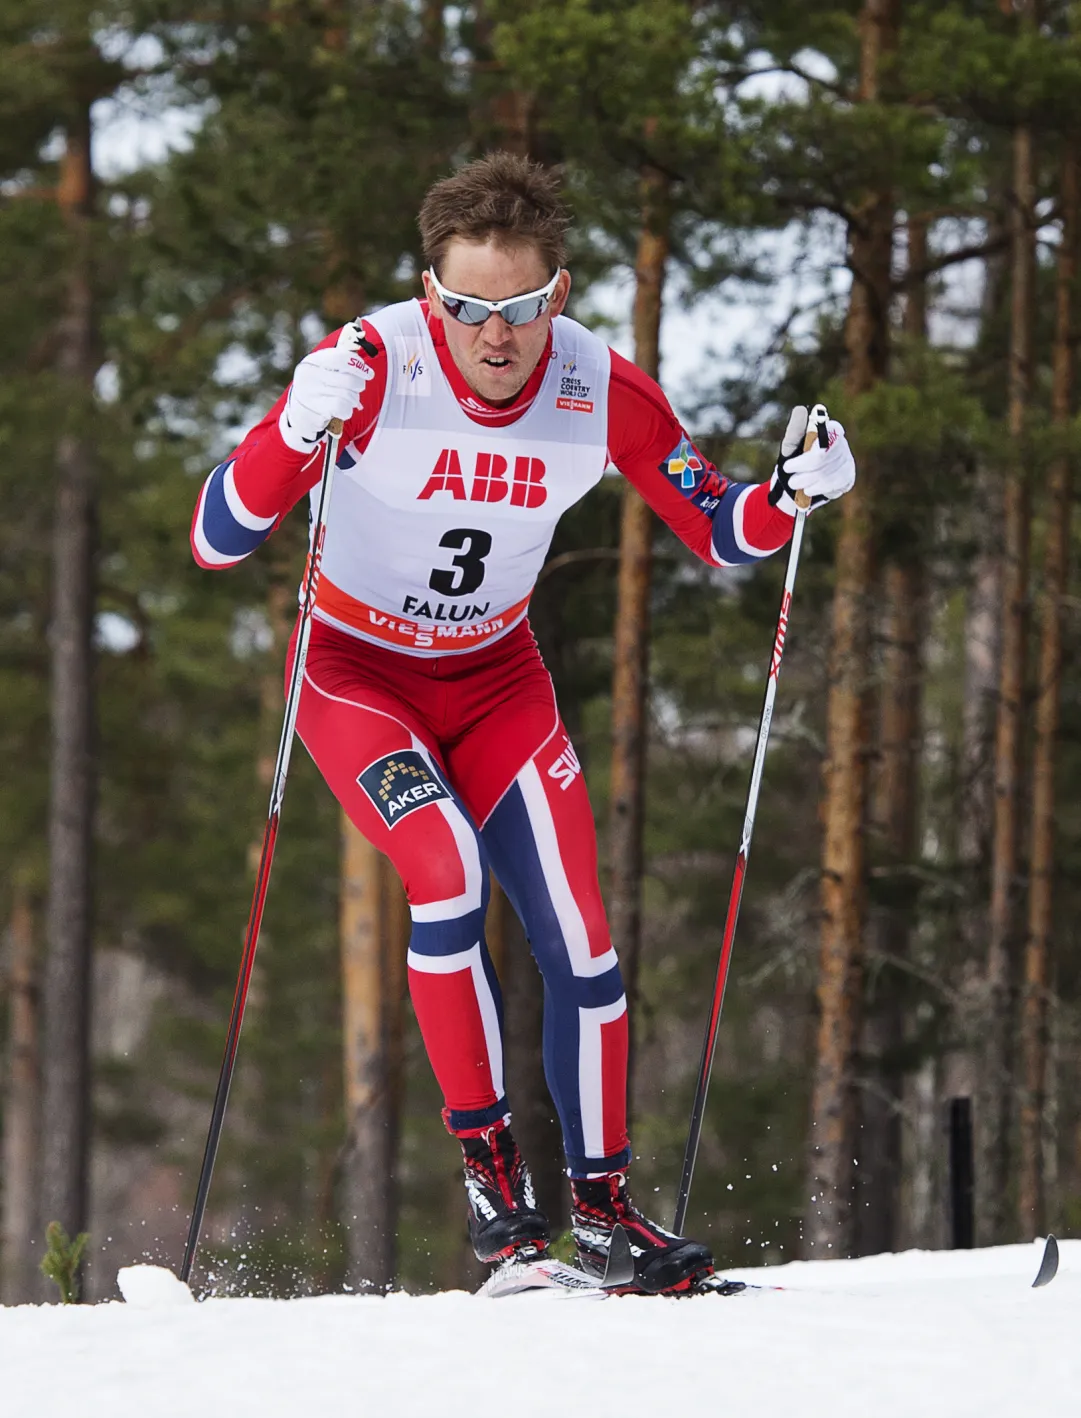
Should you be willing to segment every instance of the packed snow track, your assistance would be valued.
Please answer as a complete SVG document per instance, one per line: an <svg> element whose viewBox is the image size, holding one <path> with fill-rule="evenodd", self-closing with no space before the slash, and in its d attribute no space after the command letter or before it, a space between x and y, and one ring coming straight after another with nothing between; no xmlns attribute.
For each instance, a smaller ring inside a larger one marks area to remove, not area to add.
<svg viewBox="0 0 1081 1418"><path fill-rule="evenodd" d="M1046 1289L1032 1289L1041 1247L1015 1246L968 1252L919 1253L726 1272L734 1278L785 1286L731 1298L649 1299L576 1296L546 1291L493 1300L459 1292L427 1297L326 1297L288 1301L221 1299L192 1304L178 1282L146 1272L121 1273L128 1302L93 1306L0 1308L0 1413L9 1418L265 1418L473 1418L491 1408L514 1418L661 1418L668 1414L769 1418L1012 1418L1020 1412L1055 1418L1081 1415L1081 1241L1065 1241L1058 1276Z"/></svg>

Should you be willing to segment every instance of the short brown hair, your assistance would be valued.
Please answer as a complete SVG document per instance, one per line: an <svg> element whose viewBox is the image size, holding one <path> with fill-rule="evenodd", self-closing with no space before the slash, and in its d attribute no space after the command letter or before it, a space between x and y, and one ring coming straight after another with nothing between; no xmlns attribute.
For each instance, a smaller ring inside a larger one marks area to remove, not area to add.
<svg viewBox="0 0 1081 1418"><path fill-rule="evenodd" d="M433 185L424 198L418 217L424 256L439 276L448 245L455 237L477 242L492 240L501 245L535 244L551 272L565 264L565 235L571 221L562 200L559 174L529 159L499 150L475 161Z"/></svg>

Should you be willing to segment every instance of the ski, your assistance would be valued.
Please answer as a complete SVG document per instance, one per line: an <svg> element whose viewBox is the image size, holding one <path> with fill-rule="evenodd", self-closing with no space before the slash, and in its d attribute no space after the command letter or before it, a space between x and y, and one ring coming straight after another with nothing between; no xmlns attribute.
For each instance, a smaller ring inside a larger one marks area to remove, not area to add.
<svg viewBox="0 0 1081 1418"><path fill-rule="evenodd" d="M579 1268L543 1255L530 1259L512 1259L497 1268L477 1293L490 1298L500 1298L532 1290L549 1289L598 1298L623 1291L634 1282L634 1265L630 1245L623 1227L617 1225L614 1229L604 1276L594 1276ZM688 1296L710 1294L729 1296L741 1293L749 1288L745 1283L711 1275L697 1282L685 1292Z"/></svg>
<svg viewBox="0 0 1081 1418"><path fill-rule="evenodd" d="M560 1289L570 1293L602 1295L613 1289L628 1285L634 1278L634 1264L629 1242L622 1226L615 1225L603 1276L595 1277L576 1267L541 1254L537 1258L512 1259L497 1268L477 1293L492 1298L499 1298L533 1289Z"/></svg>

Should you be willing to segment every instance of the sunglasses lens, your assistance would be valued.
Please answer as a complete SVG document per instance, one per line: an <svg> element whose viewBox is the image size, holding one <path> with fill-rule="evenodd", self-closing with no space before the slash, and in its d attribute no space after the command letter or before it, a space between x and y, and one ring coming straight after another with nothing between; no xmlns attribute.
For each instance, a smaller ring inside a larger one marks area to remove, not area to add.
<svg viewBox="0 0 1081 1418"><path fill-rule="evenodd" d="M468 326L476 326L484 323L491 313L486 305L467 300L448 299L443 302L446 309L456 320Z"/></svg>
<svg viewBox="0 0 1081 1418"><path fill-rule="evenodd" d="M504 320L511 326L520 326L530 323L543 314L549 303L547 296L532 296L527 299L516 301L504 307L501 313Z"/></svg>

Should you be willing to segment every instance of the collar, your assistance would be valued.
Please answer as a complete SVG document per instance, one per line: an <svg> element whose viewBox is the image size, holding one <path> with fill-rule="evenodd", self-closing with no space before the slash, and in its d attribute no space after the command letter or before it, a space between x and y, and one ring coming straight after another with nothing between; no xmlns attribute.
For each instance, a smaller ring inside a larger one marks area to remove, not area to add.
<svg viewBox="0 0 1081 1418"><path fill-rule="evenodd" d="M432 317L427 300L420 300L420 305L443 372L463 412L475 422L492 427L506 426L520 419L533 404L544 378L552 352L552 332L550 327L545 347L536 367L510 406L496 407L486 401L469 387L454 361L446 344L442 322Z"/></svg>

